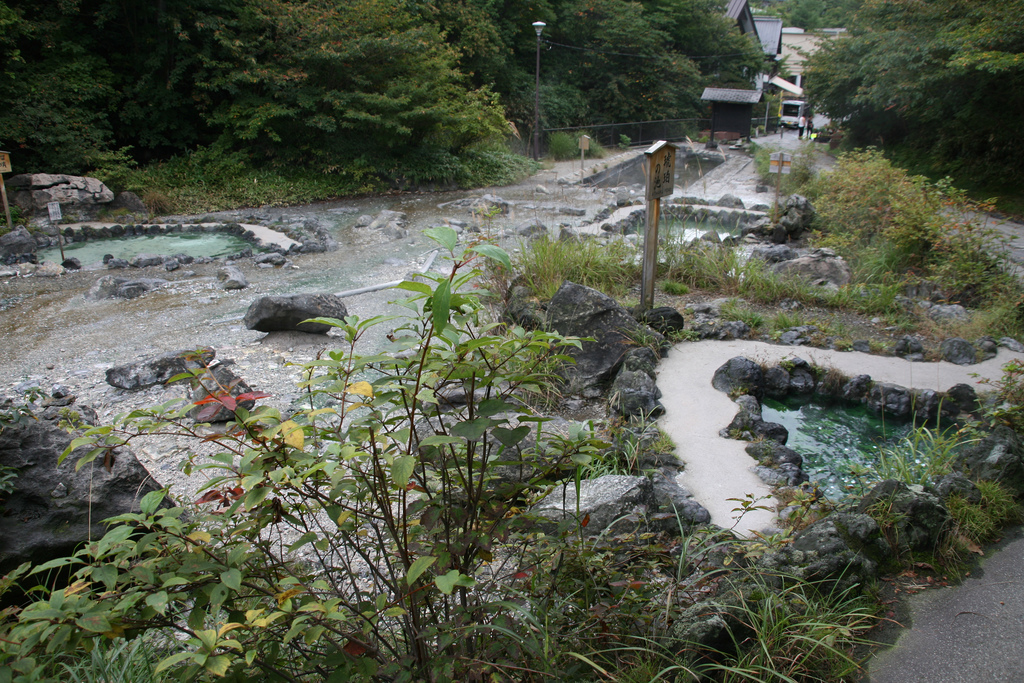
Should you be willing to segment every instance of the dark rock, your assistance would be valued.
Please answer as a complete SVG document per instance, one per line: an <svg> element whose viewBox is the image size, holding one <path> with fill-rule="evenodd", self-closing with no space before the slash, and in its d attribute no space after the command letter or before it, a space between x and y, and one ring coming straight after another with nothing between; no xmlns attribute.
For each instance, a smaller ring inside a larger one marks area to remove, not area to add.
<svg viewBox="0 0 1024 683"><path fill-rule="evenodd" d="M815 216L815 210L808 199L800 195L792 195L785 201L784 212L780 219L779 224L786 232L789 237L795 239L800 237L802 233L810 228Z"/></svg>
<svg viewBox="0 0 1024 683"><path fill-rule="evenodd" d="M744 339L750 334L750 328L747 323L740 321L725 321L718 324L715 328L715 336L719 339L723 340L732 339Z"/></svg>
<svg viewBox="0 0 1024 683"><path fill-rule="evenodd" d="M137 268L156 266L162 265L165 257L163 255L155 254L139 254L129 260L130 266Z"/></svg>
<svg viewBox="0 0 1024 683"><path fill-rule="evenodd" d="M109 260L105 260L105 264L108 269L125 269L131 266L126 260L118 258L111 257Z"/></svg>
<svg viewBox="0 0 1024 683"><path fill-rule="evenodd" d="M771 264L791 260L797 258L798 254L795 250L787 246L779 244L768 246L762 245L754 247L751 253L751 256L759 258Z"/></svg>
<svg viewBox="0 0 1024 683"><path fill-rule="evenodd" d="M532 219L519 224L515 229L515 235L529 239L533 239L548 236L548 228L538 219Z"/></svg>
<svg viewBox="0 0 1024 683"><path fill-rule="evenodd" d="M306 320L321 317L341 319L347 316L347 309L340 298L332 294L299 294L295 295L271 296L262 297L251 304L244 317L244 324L249 329L264 332L293 330L317 334L327 334L333 327L323 323L302 323Z"/></svg>
<svg viewBox="0 0 1024 683"><path fill-rule="evenodd" d="M873 509L875 518L882 516L892 526L893 532L890 537L897 552L934 551L943 535L948 529L951 519L949 512L934 494L909 488L901 482L894 480L886 480L876 485L858 504L857 511L866 514Z"/></svg>
<svg viewBox="0 0 1024 683"><path fill-rule="evenodd" d="M96 300L113 298L134 299L148 292L166 285L169 281L153 278L145 278L131 279L108 275L97 280L85 297ZM113 259L108 265L109 266L118 259Z"/></svg>
<svg viewBox="0 0 1024 683"><path fill-rule="evenodd" d="M640 315L640 322L646 324L663 335L668 335L674 332L682 331L685 326L685 321L683 316L677 309L667 306L649 309Z"/></svg>
<svg viewBox="0 0 1024 683"><path fill-rule="evenodd" d="M936 304L928 307L928 317L938 322L965 322L969 320L970 316L967 310L962 306L958 304Z"/></svg>
<svg viewBox="0 0 1024 683"><path fill-rule="evenodd" d="M183 350L146 358L131 364L113 367L106 371L106 382L114 387L127 390L137 390L165 383L174 376L203 368L212 362L216 354L215 350L210 347L196 350Z"/></svg>
<svg viewBox="0 0 1024 683"><path fill-rule="evenodd" d="M82 266L81 261L74 257L69 257L64 260L60 265L67 270L80 270Z"/></svg>
<svg viewBox="0 0 1024 683"><path fill-rule="evenodd" d="M909 358L912 360L923 360L924 347L920 340L910 335L906 335L898 339L893 349L893 354L898 357Z"/></svg>
<svg viewBox="0 0 1024 683"><path fill-rule="evenodd" d="M869 340L857 340L852 343L852 350L863 353L871 353L871 346Z"/></svg>
<svg viewBox="0 0 1024 683"><path fill-rule="evenodd" d="M980 403L976 392L974 388L967 384L960 383L948 389L945 395L947 401L952 402L954 406L958 409L957 412L975 413L980 409Z"/></svg>
<svg viewBox="0 0 1024 683"><path fill-rule="evenodd" d="M562 206L558 208L558 213L565 215L580 217L586 215L586 210L582 208Z"/></svg>
<svg viewBox="0 0 1024 683"><path fill-rule="evenodd" d="M107 207L114 198L114 194L99 179L59 174L21 174L8 178L7 185L13 203L18 205L26 214L33 216L48 216L47 204L55 201L60 203L65 218L94 219L102 209Z"/></svg>
<svg viewBox="0 0 1024 683"><path fill-rule="evenodd" d="M660 526L664 532L678 534L689 527L709 524L711 519L709 511L697 502L689 491L679 485L674 476L667 476L664 472L658 471L651 477L654 502L660 512L667 514Z"/></svg>
<svg viewBox="0 0 1024 683"><path fill-rule="evenodd" d="M609 391L609 407L614 415L627 419L634 418L647 419L659 417L664 414L666 408L660 403L661 393L653 378L643 371L628 370L624 367L618 374L613 382Z"/></svg>
<svg viewBox="0 0 1024 683"><path fill-rule="evenodd" d="M170 272L180 269L181 265L176 259L172 258L168 258L164 263L164 267L166 271Z"/></svg>
<svg viewBox="0 0 1024 683"><path fill-rule="evenodd" d="M77 460L85 454L85 449L74 450L58 467L57 460L74 437L46 420L30 421L5 425L0 434L0 465L17 469L13 492L5 496L0 527L0 575L4 575L25 561L38 564L60 557L71 556L86 540L102 538L108 527L101 521L124 513L139 512L140 497L160 487L130 452L120 449L113 453L110 471L103 464L103 457L75 472Z"/></svg>
<svg viewBox="0 0 1024 683"><path fill-rule="evenodd" d="M982 361L996 357L999 344L993 337L987 336L983 336L975 341L975 345L981 357Z"/></svg>
<svg viewBox="0 0 1024 683"><path fill-rule="evenodd" d="M910 415L913 400L911 392L906 388L890 383L874 383L871 388L866 404L868 408L877 414L883 413L899 417L904 417Z"/></svg>
<svg viewBox="0 0 1024 683"><path fill-rule="evenodd" d="M513 322L522 326L526 329L540 329L547 323L540 303L529 288L519 285L509 288L505 309L506 318Z"/></svg>
<svg viewBox="0 0 1024 683"><path fill-rule="evenodd" d="M724 194L715 204L721 207L742 209L745 208L742 200L731 194Z"/></svg>
<svg viewBox="0 0 1024 683"><path fill-rule="evenodd" d="M940 345L940 352L943 360L959 365L970 365L977 362L977 355L975 347L969 342L961 338L946 338Z"/></svg>
<svg viewBox="0 0 1024 683"><path fill-rule="evenodd" d="M976 485L960 472L953 472L944 476L934 487L934 491L945 504L951 496L955 494L967 500L968 502L976 504L981 502L982 496L981 492Z"/></svg>
<svg viewBox="0 0 1024 683"><path fill-rule="evenodd" d="M809 367L794 367L790 373L790 382L789 389L791 393L800 394L809 394L814 392L816 385L816 380L813 373Z"/></svg>
<svg viewBox="0 0 1024 683"><path fill-rule="evenodd" d="M128 191L124 191L115 195L114 199L108 207L112 210L123 209L134 214L149 214L148 209L143 201L135 193Z"/></svg>
<svg viewBox="0 0 1024 683"><path fill-rule="evenodd" d="M546 317L548 326L561 334L594 338L594 341L583 341L581 349L569 349L566 353L576 361L564 366L561 372L569 392L591 397L600 396L616 375L628 351L643 337L662 348L665 343L663 336L638 322L621 306L610 297L594 289L565 281L548 304Z"/></svg>
<svg viewBox="0 0 1024 683"><path fill-rule="evenodd" d="M1024 344L1017 340L1011 337L1001 337L998 342L999 346L1006 348L1011 351L1018 353L1024 353Z"/></svg>
<svg viewBox="0 0 1024 683"><path fill-rule="evenodd" d="M957 458L957 467L974 480L989 480L999 482L1007 486L1019 496L1024 495L1024 453L1019 436L1008 427L999 425L981 440L965 449Z"/></svg>
<svg viewBox="0 0 1024 683"><path fill-rule="evenodd" d="M892 551L886 542L876 521L867 514L834 513L804 529L795 536L790 552L768 558L760 565L770 568L788 564L796 559L801 566L798 573L806 580L834 582L841 589L857 584L869 582L875 578L879 569L888 567L892 560Z"/></svg>
<svg viewBox="0 0 1024 683"><path fill-rule="evenodd" d="M865 401L873 385L871 377L865 374L861 374L852 378L842 386L839 393L839 397L848 401Z"/></svg>
<svg viewBox="0 0 1024 683"><path fill-rule="evenodd" d="M656 379L656 370L658 365L659 359L653 350L647 347L638 347L628 352L623 365L624 370L642 372L652 379Z"/></svg>
<svg viewBox="0 0 1024 683"><path fill-rule="evenodd" d="M731 395L742 393L748 393L758 398L764 394L764 374L759 364L745 357L734 357L716 370L712 380L712 387Z"/></svg>
<svg viewBox="0 0 1024 683"><path fill-rule="evenodd" d="M269 264L273 266L284 266L287 260L284 255L276 252L269 252L256 256L254 259L254 263L259 264Z"/></svg>
<svg viewBox="0 0 1024 683"><path fill-rule="evenodd" d="M786 369L778 365L774 365L764 372L764 392L766 397L777 399L785 398L788 394L790 390L790 374Z"/></svg>

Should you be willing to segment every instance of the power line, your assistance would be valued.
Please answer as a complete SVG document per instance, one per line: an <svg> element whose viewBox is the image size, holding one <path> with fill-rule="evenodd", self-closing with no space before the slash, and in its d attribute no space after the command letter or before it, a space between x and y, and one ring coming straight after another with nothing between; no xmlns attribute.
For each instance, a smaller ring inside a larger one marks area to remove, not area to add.
<svg viewBox="0 0 1024 683"><path fill-rule="evenodd" d="M560 47L573 50L618 56L628 57L651 60L660 59L662 56L653 56L619 52L586 47L581 47L559 43L542 38L542 42L548 45ZM732 54L710 55L689 55L683 54L679 55L693 60L706 59L721 58L743 56L748 53L730 53Z"/></svg>

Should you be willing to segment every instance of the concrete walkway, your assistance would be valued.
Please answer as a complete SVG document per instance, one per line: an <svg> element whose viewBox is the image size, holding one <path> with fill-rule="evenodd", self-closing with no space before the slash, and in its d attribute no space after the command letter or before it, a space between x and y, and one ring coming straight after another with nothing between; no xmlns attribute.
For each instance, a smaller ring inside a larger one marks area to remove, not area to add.
<svg viewBox="0 0 1024 683"><path fill-rule="evenodd" d="M910 628L902 632L894 647L878 654L869 661L868 675L862 680L873 683L1017 683L1024 679L1024 531L1019 527L1011 531L998 551L983 559L978 569L959 586L927 590L909 599Z"/></svg>
<svg viewBox="0 0 1024 683"><path fill-rule="evenodd" d="M745 451L746 442L719 437L719 431L728 426L738 409L725 393L716 390L710 385L714 372L731 358L743 355L759 363L774 364L786 358L800 357L817 366L835 368L847 375L868 374L876 381L893 383L907 387L944 391L958 383L976 384L979 378L999 378L1005 363L1012 359L1024 359L1024 355L1000 349L996 358L969 367L945 363L913 363L904 359L853 352L841 352L815 348L784 346L752 341L735 340L686 343L677 344L659 365L658 382L666 412L659 425L674 441L685 468L677 479L711 514L713 523L745 535L776 527L774 512L759 509L735 520L737 500L749 495L765 500L760 503L774 508L771 490L750 470L756 463Z"/></svg>

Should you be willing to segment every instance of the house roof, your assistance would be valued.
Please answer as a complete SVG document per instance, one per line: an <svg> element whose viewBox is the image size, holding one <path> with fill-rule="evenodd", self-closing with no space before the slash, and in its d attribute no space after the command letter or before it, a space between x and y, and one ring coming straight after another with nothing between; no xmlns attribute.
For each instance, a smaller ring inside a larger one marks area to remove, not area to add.
<svg viewBox="0 0 1024 683"><path fill-rule="evenodd" d="M726 17L735 21L743 34L756 32L756 28L753 16L749 6L748 0L729 0L725 13Z"/></svg>
<svg viewBox="0 0 1024 683"><path fill-rule="evenodd" d="M701 99L705 101L729 103L748 104L753 104L759 102L763 92L759 90L750 90L719 88L713 88L707 87L703 92Z"/></svg>
<svg viewBox="0 0 1024 683"><path fill-rule="evenodd" d="M773 57L781 54L782 48L782 36L783 24L782 19L777 17L757 16L754 20L759 38L765 54Z"/></svg>
<svg viewBox="0 0 1024 683"><path fill-rule="evenodd" d="M747 5L747 0L730 0L726 9L726 16L731 19L738 19L743 11L744 6Z"/></svg>

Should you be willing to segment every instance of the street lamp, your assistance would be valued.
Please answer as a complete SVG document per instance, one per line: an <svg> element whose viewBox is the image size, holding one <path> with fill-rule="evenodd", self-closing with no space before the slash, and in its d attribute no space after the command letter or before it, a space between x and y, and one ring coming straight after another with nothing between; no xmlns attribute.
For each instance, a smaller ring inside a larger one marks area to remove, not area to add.
<svg viewBox="0 0 1024 683"><path fill-rule="evenodd" d="M539 80L540 58L540 41L542 32L546 24L542 21L537 21L532 24L535 30L537 38L536 48L535 93L535 113L534 140L534 149L533 158L539 161L540 139L540 122L539 99Z"/></svg>

